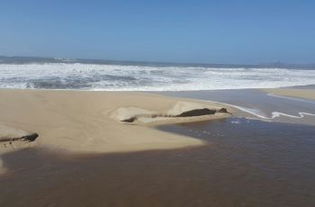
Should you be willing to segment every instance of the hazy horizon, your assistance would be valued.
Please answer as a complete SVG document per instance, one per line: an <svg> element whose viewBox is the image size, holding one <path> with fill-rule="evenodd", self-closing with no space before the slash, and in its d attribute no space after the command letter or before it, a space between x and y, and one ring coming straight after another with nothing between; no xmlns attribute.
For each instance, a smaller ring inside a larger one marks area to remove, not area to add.
<svg viewBox="0 0 315 207"><path fill-rule="evenodd" d="M47 1L31 0L26 2L13 0L1 3L0 22L2 31L0 35L0 54L7 56L25 56L58 57L92 59L101 59L121 61L165 62L176 63L239 64L259 64L280 62L294 64L307 64L314 63L315 45L315 26L313 22L315 2L307 1L253 1L231 2L226 0L218 2L214 1L160 1L156 2L148 1L134 1L130 2L114 1Z"/></svg>
<svg viewBox="0 0 315 207"><path fill-rule="evenodd" d="M130 63L131 64L150 64L173 65L179 65L186 66L184 65L190 66L188 65L196 66L200 65L201 66L215 66L219 67L230 66L240 67L242 66L255 67L253 66L262 67L282 67L305 68L314 68L315 62L304 63L284 62L278 61L274 62L252 63L253 64L247 63L231 63L209 62L174 62L156 61L134 60L118 59L88 58L76 57L72 58L66 57L61 57L39 56L9 56L0 54L0 63L19 63L19 62L23 63L23 60L25 63L40 62L56 62L65 63L69 62L69 63L73 62L84 63L109 64L120 64L118 63L126 64Z"/></svg>

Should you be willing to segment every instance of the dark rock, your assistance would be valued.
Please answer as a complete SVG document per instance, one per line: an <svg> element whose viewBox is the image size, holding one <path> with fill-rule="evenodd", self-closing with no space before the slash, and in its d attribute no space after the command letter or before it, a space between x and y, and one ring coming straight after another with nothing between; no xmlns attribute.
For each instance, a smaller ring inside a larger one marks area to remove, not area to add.
<svg viewBox="0 0 315 207"><path fill-rule="evenodd" d="M20 137L12 138L4 138L0 139L0 142L9 142L9 144L12 144L12 141L15 141L22 140L31 142L36 140L39 136L37 133L34 133L32 134Z"/></svg>
<svg viewBox="0 0 315 207"><path fill-rule="evenodd" d="M218 110L218 112L223 113L228 113L227 109L225 108L220 108L222 109Z"/></svg>
<svg viewBox="0 0 315 207"><path fill-rule="evenodd" d="M37 133L35 133L21 137L21 139L31 142L36 140L39 136Z"/></svg>
<svg viewBox="0 0 315 207"><path fill-rule="evenodd" d="M124 122L130 122L130 123L135 121L137 118L138 117L131 117L131 118L123 120L121 121Z"/></svg>
<svg viewBox="0 0 315 207"><path fill-rule="evenodd" d="M216 113L216 110L212 110L207 108L202 108L204 109L196 109L184 112L176 116L177 117L183 117L198 116L207 115L211 115Z"/></svg>

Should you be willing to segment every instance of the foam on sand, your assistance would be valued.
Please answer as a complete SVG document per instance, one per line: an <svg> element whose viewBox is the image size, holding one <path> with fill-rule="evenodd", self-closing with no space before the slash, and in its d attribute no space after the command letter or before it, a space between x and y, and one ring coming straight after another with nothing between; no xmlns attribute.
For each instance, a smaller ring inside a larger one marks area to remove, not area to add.
<svg viewBox="0 0 315 207"><path fill-rule="evenodd" d="M249 114L253 115L253 116L263 120L272 120L279 117L285 117L297 119L301 119L308 116L313 117L315 117L315 114L311 113L303 112L298 112L298 114L296 115L289 114L281 112L275 111L271 112L271 116L267 116L262 112L259 110L251 108L242 107L234 105L229 104L230 107L233 107L239 110Z"/></svg>

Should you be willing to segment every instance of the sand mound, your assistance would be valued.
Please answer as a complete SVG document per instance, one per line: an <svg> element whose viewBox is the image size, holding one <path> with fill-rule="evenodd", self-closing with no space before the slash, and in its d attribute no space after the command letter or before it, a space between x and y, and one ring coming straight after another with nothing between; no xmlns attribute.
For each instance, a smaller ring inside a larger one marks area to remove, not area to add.
<svg viewBox="0 0 315 207"><path fill-rule="evenodd" d="M33 145L30 143L36 140L39 134L27 132L23 130L10 127L4 125L0 125L0 154L3 153L10 152L10 151L28 147Z"/></svg>
<svg viewBox="0 0 315 207"><path fill-rule="evenodd" d="M123 120L127 120L133 117L138 116L151 116L151 114L155 114L158 112L154 111L146 110L141 108L133 107L121 107L114 111L110 116L112 118L116 120L123 121Z"/></svg>
<svg viewBox="0 0 315 207"><path fill-rule="evenodd" d="M225 108L216 107L205 104L179 101L167 111L152 111L140 108L132 107L121 107L116 110L111 114L111 118L112 118L121 122L127 123L142 124L149 124L147 123L156 124L162 124L167 123L165 124L173 123L190 122L208 120L223 118L227 117L230 115Z"/></svg>
<svg viewBox="0 0 315 207"><path fill-rule="evenodd" d="M18 141L8 142L4 145L0 143L0 153L12 148L19 149L29 145L58 152L87 153L116 153L168 149L175 149L187 147L196 147L204 145L205 141L190 137L161 131L150 127L156 124L190 122L200 121L228 117L229 113L220 113L210 114L211 110L225 107L221 104L200 101L181 99L152 94L131 92L106 92L72 91L28 90L0 90L0 125L11 126L1 128L2 137L22 137L36 132L41 136L34 142ZM121 124L121 121L135 117L134 121L127 124ZM193 109L199 109L199 111L187 111ZM19 130L17 129L25 129L28 131Z"/></svg>
<svg viewBox="0 0 315 207"><path fill-rule="evenodd" d="M6 153L18 150L29 147L33 145L34 144L30 142L36 141L34 140L39 136L35 133L30 133L23 130L10 127L4 125L0 125L0 175L4 174L8 171L5 167L2 159L1 158L2 155Z"/></svg>
<svg viewBox="0 0 315 207"><path fill-rule="evenodd" d="M28 134L29 133L23 130L10 127L4 125L0 125L0 141L4 139L4 138L15 137L20 137L24 136Z"/></svg>

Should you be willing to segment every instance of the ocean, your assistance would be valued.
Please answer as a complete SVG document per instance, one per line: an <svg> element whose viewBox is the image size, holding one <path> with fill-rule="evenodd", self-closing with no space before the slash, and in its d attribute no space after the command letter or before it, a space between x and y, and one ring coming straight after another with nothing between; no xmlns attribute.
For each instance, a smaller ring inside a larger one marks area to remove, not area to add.
<svg viewBox="0 0 315 207"><path fill-rule="evenodd" d="M96 60L47 59L39 58L12 58L0 60L0 88L29 89L79 90L96 91L144 91L161 93L167 95L215 101L229 104L259 119L290 122L312 123L315 115L315 102L302 100L286 100L281 97L275 97L255 89L262 88L297 87L315 85L315 67L303 67L288 65L251 65L195 65L130 62L104 62Z"/></svg>
<svg viewBox="0 0 315 207"><path fill-rule="evenodd" d="M0 88L37 89L64 89L79 90L102 91L188 91L205 90L238 89L271 88L310 85L315 85L315 68L299 68L279 66L275 65L269 66L215 65L195 65L140 63L112 62L82 61L59 59L30 59L17 58L12 61L4 60L0 58Z"/></svg>
<svg viewBox="0 0 315 207"><path fill-rule="evenodd" d="M291 87L315 85L315 68L246 66L187 65L102 62L50 59L32 60L20 58L1 61L0 66L0 88L79 90L96 91L146 91L176 97L222 102L247 113L246 118L236 116L228 119L205 122L159 126L155 129L192 137L206 141L206 146L173 150L157 150L128 153L96 154L75 156L47 150L43 148L30 148L2 155L2 164L11 171L0 178L0 206L81 206L221 206L315 206L315 139L315 101L305 99L276 96L257 89L262 88Z"/></svg>

